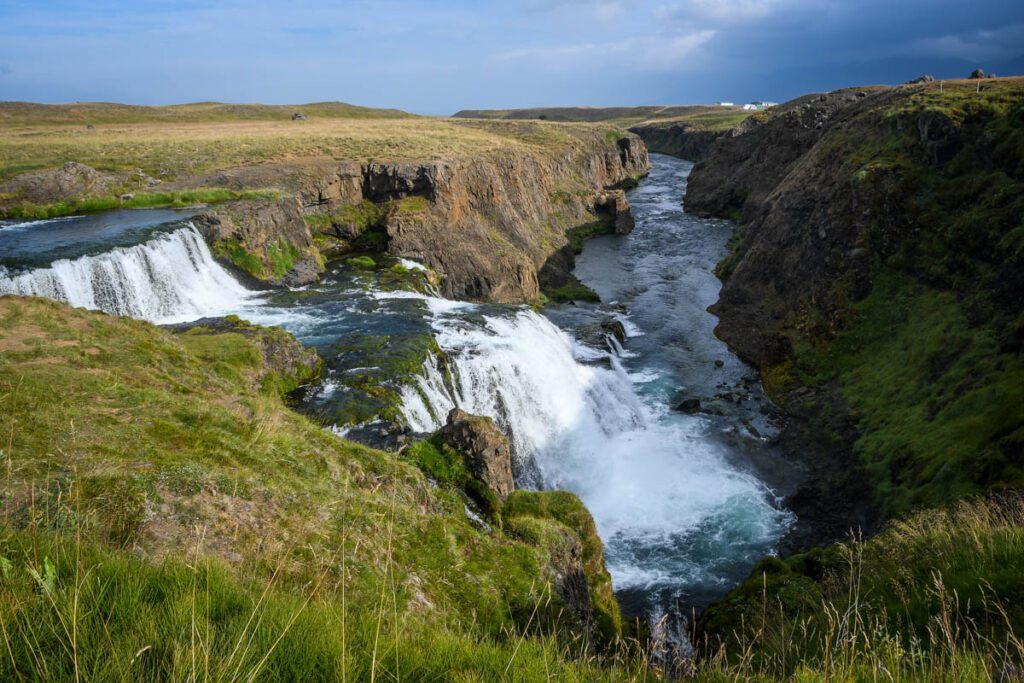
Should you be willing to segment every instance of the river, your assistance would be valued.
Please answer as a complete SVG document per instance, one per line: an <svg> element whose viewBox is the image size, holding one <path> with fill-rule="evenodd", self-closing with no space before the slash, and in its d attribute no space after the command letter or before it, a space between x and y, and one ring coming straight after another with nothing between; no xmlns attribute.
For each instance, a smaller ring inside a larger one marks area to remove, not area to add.
<svg viewBox="0 0 1024 683"><path fill-rule="evenodd" d="M637 226L631 235L599 237L587 242L577 261L576 275L600 294L603 304L549 305L540 313L529 308L460 302L386 285L387 277L337 261L316 285L283 293L248 291L216 262L184 211L121 211L71 219L0 224L0 293L34 294L165 324L233 313L259 323L283 326L323 355L328 369L325 379L302 395L297 406L341 433L364 440L379 434L378 423L353 427L383 407L349 380L354 377L389 383L389 363L406 358L432 336L443 353L444 372L435 356L392 388L400 399L396 414L412 433L435 430L453 406L494 418L512 440L518 486L567 489L576 492L591 510L606 548L606 559L625 614L655 618L702 608L743 578L757 559L773 551L794 520L779 504L787 484L786 468L772 446L774 428L755 374L713 336L715 319L704 309L715 301L720 285L712 269L724 254L732 226L723 221L701 219L684 213L680 200L691 163L654 154L652 173L630 195ZM685 397L701 401L701 412L689 414L671 409ZM390 259L401 271L416 271L416 264ZM617 323L626 334L621 342L613 333Z"/></svg>

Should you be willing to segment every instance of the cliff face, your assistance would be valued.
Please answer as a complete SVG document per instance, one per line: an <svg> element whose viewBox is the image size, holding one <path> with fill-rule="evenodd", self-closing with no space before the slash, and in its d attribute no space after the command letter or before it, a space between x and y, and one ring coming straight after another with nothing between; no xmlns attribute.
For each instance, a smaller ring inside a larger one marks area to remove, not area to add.
<svg viewBox="0 0 1024 683"><path fill-rule="evenodd" d="M540 296L539 271L568 244L567 229L602 220L618 231L628 231L632 226L624 193L612 187L649 169L647 151L639 137L629 135L615 139L602 136L556 149L508 149L477 157L463 157L425 162L331 164L322 160L301 167L287 164L240 169L200 179L197 184L237 189L270 184L283 188L288 197L279 201L241 202L214 210L203 222L207 235L215 244L234 239L263 262L269 264L268 248L282 239L301 253L285 276L261 278L295 284L311 281L317 274L306 257L314 240L336 251L371 248L422 261L440 274L443 295L503 302L536 301ZM558 256L556 272L566 274L572 265L570 250L568 259ZM306 229L297 227L305 219Z"/></svg>
<svg viewBox="0 0 1024 683"><path fill-rule="evenodd" d="M631 127L629 130L639 136L644 142L650 152L662 153L688 160L697 161L704 159L718 139L729 134L729 131L716 131L708 130L685 123L648 123Z"/></svg>
<svg viewBox="0 0 1024 683"><path fill-rule="evenodd" d="M804 97L746 121L734 135L721 139L689 178L686 208L738 221L732 254L718 266L724 285L714 311L720 318L717 334L763 371L767 387L789 412L806 419L810 437L824 442L823 475L848 492L852 482L836 482L856 464L863 465L871 501L886 515L995 487L1018 486L1024 412L1021 353L1024 280L1024 79L1001 79L984 83L947 83L844 91ZM824 505L829 495L820 492L807 502Z"/></svg>

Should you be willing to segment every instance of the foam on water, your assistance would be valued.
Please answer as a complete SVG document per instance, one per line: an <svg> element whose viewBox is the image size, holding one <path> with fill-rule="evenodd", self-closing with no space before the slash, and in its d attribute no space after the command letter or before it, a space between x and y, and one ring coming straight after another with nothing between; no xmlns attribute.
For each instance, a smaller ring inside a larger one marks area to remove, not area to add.
<svg viewBox="0 0 1024 683"><path fill-rule="evenodd" d="M442 313L433 318L438 341L449 357L454 387L447 384L435 360L428 361L416 387L404 391L403 414L411 427L421 432L436 429L453 406L493 418L510 437L518 467L530 484L576 491L591 510L606 545L607 560L617 588L653 588L725 581L708 557L718 553L729 556L745 546L760 554L786 529L791 516L776 507L771 493L755 478L730 467L719 447L706 438L707 423L698 417L677 415L640 398L634 385L653 378L628 374L615 353L598 354L578 344L546 318L527 309L507 315L484 316L474 319Z"/></svg>
<svg viewBox="0 0 1024 683"><path fill-rule="evenodd" d="M116 248L101 254L58 260L45 267L19 272L0 269L0 294L34 295L65 302L73 306L165 323L230 312L254 296L216 262L204 240L192 224L178 230L158 235L145 243L130 247Z"/></svg>

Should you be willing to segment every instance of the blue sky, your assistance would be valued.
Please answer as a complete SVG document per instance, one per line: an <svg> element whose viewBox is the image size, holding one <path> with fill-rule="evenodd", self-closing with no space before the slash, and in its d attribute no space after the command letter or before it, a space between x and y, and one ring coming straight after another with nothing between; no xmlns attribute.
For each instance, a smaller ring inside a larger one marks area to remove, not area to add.
<svg viewBox="0 0 1024 683"><path fill-rule="evenodd" d="M802 93L856 84L901 82L925 72L941 77L964 76L974 65L1005 73L1024 73L1024 0L508 0L504 2L449 0L421 1L233 0L214 1L0 0L0 99L50 102L105 101L157 104L207 100L282 103L336 100L443 115L464 108L564 105L629 105L789 99Z"/></svg>

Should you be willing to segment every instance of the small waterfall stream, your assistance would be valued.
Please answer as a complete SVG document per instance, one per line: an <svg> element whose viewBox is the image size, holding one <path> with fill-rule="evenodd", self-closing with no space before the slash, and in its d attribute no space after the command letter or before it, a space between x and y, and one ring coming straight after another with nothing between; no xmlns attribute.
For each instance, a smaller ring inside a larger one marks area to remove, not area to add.
<svg viewBox="0 0 1024 683"><path fill-rule="evenodd" d="M0 294L14 294L46 297L75 306L164 323L187 320L231 311L253 295L215 261L205 241L195 227L190 224L173 231L157 234L147 241L130 247L118 247L103 253L53 261L48 266L13 272L0 267Z"/></svg>

